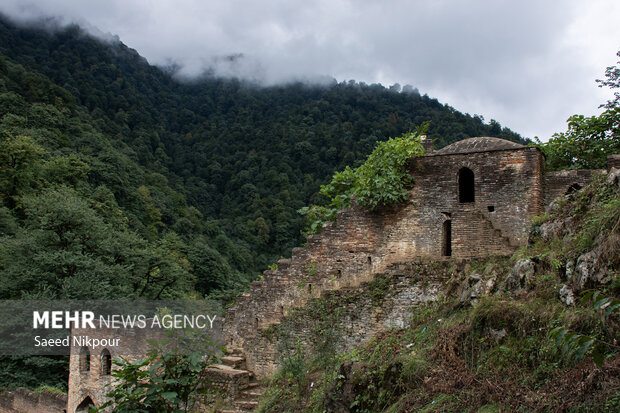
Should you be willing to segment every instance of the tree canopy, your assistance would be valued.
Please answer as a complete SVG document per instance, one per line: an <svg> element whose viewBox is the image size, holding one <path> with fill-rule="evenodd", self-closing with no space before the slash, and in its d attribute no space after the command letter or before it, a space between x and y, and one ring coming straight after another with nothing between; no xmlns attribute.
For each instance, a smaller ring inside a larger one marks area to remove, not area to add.
<svg viewBox="0 0 620 413"><path fill-rule="evenodd" d="M154 299L189 297L230 297L240 292L275 260L303 242L304 218L295 212L305 205L321 202L326 193L320 189L337 170L355 171L356 179L346 191L372 210L404 196L395 184L405 182L396 157L384 166L377 159L364 167L360 166L375 146L416 152L413 141L387 140L391 136L400 136L430 120L428 134L440 146L471 136L490 135L523 142L521 136L493 120L486 124L482 117L466 115L410 88L400 90L351 81L321 85L293 84L263 87L238 80L204 77L191 82L180 82L171 71L151 66L138 53L119 42L102 42L75 26L60 28L21 27L0 16L0 299L78 299L119 297ZM1 358L0 387L63 385L67 360L36 358ZM391 173L377 175L378 168Z"/></svg>
<svg viewBox="0 0 620 413"><path fill-rule="evenodd" d="M614 98L602 105L606 110L599 115L588 117L581 115L574 115L569 118L567 131L554 134L548 141L544 143L538 140L536 144L545 154L548 168L553 170L562 169L605 169L608 155L620 153L620 92L614 91ZM605 74L606 79L597 81L600 87L608 87L613 90L620 89L620 68L616 66L607 67ZM616 55L620 57L620 50Z"/></svg>
<svg viewBox="0 0 620 413"><path fill-rule="evenodd" d="M406 201L409 197L409 190L413 182L413 177L406 168L406 164L410 159L424 154L424 150L421 144L421 137L428 127L428 123L424 123L416 132L409 132L400 137L392 138L378 144L363 164L354 169L347 166L342 172L336 172L330 183L322 186L320 192L328 200L326 205L313 205L302 208L297 212L307 216L308 224L306 233L319 233L324 222L333 221L338 210L349 207L353 201L361 207L370 211L374 211Z"/></svg>

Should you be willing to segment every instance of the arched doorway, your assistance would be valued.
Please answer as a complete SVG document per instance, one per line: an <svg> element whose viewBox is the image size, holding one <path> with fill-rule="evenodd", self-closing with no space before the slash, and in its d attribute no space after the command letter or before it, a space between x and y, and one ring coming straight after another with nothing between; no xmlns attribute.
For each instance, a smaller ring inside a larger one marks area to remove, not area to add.
<svg viewBox="0 0 620 413"><path fill-rule="evenodd" d="M473 203L475 200L475 182L474 175L473 171L468 168L464 167L459 170L458 180L459 198L459 203Z"/></svg>
<svg viewBox="0 0 620 413"><path fill-rule="evenodd" d="M91 398L88 396L78 405L75 411L75 413L88 413L89 408L91 405L95 406L95 405Z"/></svg>

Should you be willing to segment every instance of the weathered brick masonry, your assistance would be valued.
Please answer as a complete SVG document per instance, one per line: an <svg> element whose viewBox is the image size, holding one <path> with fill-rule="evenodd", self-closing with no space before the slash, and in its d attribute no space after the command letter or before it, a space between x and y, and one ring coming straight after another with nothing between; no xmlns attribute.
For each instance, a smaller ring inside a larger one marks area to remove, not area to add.
<svg viewBox="0 0 620 413"><path fill-rule="evenodd" d="M356 288L345 288L324 292L320 298L312 299L306 307L292 310L277 326L259 331L259 335L266 338L267 346L294 351L300 342L309 349L317 345L328 345L334 353L341 353L356 348L381 332L394 327L401 328L406 326L418 305L437 300L440 294L444 292L447 281L454 279L463 279L469 270L469 259L436 261L425 260L389 265L380 277L381 281L364 282Z"/></svg>
<svg viewBox="0 0 620 413"><path fill-rule="evenodd" d="M549 187L553 197L564 194L575 184L583 185L592 178L592 171L573 172L568 175L545 173L544 157L538 149L495 138L472 138L451 145L436 152L425 142L427 156L412 160L410 167L415 183L411 191L411 202L398 208L377 213L368 213L356 207L339 212L336 221L325 225L321 234L308 237L307 247L293 249L291 259L278 261L278 270L266 272L263 280L252 283L250 292L241 296L236 306L230 308L227 313L224 333L229 347L243 349L248 367L259 377L270 376L278 366L278 349L261 332L279 324L285 315L307 303L309 299L337 290L354 288L372 279L375 274L383 273L393 264L425 259L484 257L494 255L509 255L527 240L527 228L532 217L541 213L549 199L545 187Z"/></svg>
<svg viewBox="0 0 620 413"><path fill-rule="evenodd" d="M404 205L377 213L369 213L355 206L339 212L335 222L324 224L321 234L308 237L306 247L293 249L291 258L278 261L278 270L265 272L263 280L252 282L249 292L241 295L236 305L228 308L224 325L225 345L244 355L247 368L259 378L273 374L280 363L279 346L288 339L283 335L275 337L268 332L287 331L306 343L311 343L312 315L299 309L324 296L328 302L341 304L343 313L338 326L344 333L337 344L340 351L361 344L386 327L404 325L411 314L413 304L434 300L442 290L445 280L466 271L467 262L477 257L506 256L527 242L527 228L532 217L541 213L550 201L589 182L596 171L576 171L545 173L545 158L538 149L495 138L473 138L455 143L438 151L433 151L431 141L423 141L427 155L410 161L409 169L415 180L410 201ZM109 378L101 375L100 355L96 354L91 368L95 372L89 376L79 370L79 355L72 353L68 411L72 412L89 397L99 405ZM378 273L390 279L385 299L379 305L367 294L370 283ZM620 162L617 158L609 158L612 166ZM354 304L350 299L353 294L356 298Z"/></svg>
<svg viewBox="0 0 620 413"><path fill-rule="evenodd" d="M568 170L564 171L550 171L545 174L545 204L547 205L556 199L570 192L578 190L586 186L592 179L595 174L603 172L604 171L590 170Z"/></svg>
<svg viewBox="0 0 620 413"><path fill-rule="evenodd" d="M72 346L70 355L69 378L69 388L67 406L67 411L72 413L77 412L87 412L89 403L99 407L107 401L106 394L111 390L110 385L114 379L111 373L118 368L111 360L121 356L130 361L135 361L145 356L148 346L147 341L161 338L156 331L148 329L114 329L101 327L96 329L72 329L72 337L79 336L87 336L93 339L100 339L119 338L118 346L107 348L102 347Z"/></svg>
<svg viewBox="0 0 620 413"><path fill-rule="evenodd" d="M62 413L66 412L67 400L67 396L60 394L52 393L45 390L39 393L22 388L19 388L13 392L8 392L0 393L0 413L20 413L24 412L51 413Z"/></svg>

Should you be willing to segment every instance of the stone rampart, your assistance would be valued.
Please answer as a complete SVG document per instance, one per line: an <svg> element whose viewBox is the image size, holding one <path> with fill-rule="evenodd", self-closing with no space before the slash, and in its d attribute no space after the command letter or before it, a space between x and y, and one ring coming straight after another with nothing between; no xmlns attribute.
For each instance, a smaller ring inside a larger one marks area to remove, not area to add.
<svg viewBox="0 0 620 413"><path fill-rule="evenodd" d="M543 158L539 150L534 147L467 154L432 155L414 160L410 167L416 181L411 191L411 201L402 206L373 213L354 207L338 212L336 222L325 224L321 234L308 237L306 248L293 248L291 259L278 261L278 270L265 272L263 281L252 282L250 292L240 296L236 305L228 309L224 330L226 344L231 348L242 348L245 354L248 368L259 377L268 376L277 368L278 349L264 341L259 332L276 324L294 309L304 306L310 299L335 290L354 288L373 279L374 275L385 272L391 264L426 259L484 257L494 255L509 255L526 241L526 233L531 217L541 212L543 201ZM459 181L465 168L473 174L471 188L466 188ZM471 190L471 200L463 202L460 191Z"/></svg>
<svg viewBox="0 0 620 413"><path fill-rule="evenodd" d="M13 392L6 392L0 393L0 413L65 413L67 404L67 396L62 394L53 393L46 390L40 392L36 392L22 388L18 388Z"/></svg>

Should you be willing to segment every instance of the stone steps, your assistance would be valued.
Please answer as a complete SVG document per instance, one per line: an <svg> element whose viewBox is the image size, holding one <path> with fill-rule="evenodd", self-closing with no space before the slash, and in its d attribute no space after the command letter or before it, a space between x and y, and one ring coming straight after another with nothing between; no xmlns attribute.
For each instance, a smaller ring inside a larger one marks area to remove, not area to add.
<svg viewBox="0 0 620 413"><path fill-rule="evenodd" d="M246 367L245 362L245 357L235 356L225 356L221 358L222 364L229 366L235 369L241 370L245 370Z"/></svg>
<svg viewBox="0 0 620 413"><path fill-rule="evenodd" d="M264 391L262 385L254 379L254 374L246 369L246 358L241 349L234 348L229 350L227 355L221 358L222 364L210 366L207 370L207 378L215 385L221 388L227 392L230 398L228 405L225 407L217 410L217 413L242 413L253 412L258 405L258 401Z"/></svg>
<svg viewBox="0 0 620 413"><path fill-rule="evenodd" d="M510 250L514 250L517 246L513 244L512 240L507 236L504 233L501 229L495 227L491 219L485 214L477 209L474 209L487 225L488 227L493 233L496 238L500 239L504 247Z"/></svg>
<svg viewBox="0 0 620 413"><path fill-rule="evenodd" d="M250 372L246 370L240 370L224 364L219 364L208 367L205 371L205 376L210 385L221 389L231 395L236 395L238 394L247 387L250 381Z"/></svg>
<svg viewBox="0 0 620 413"><path fill-rule="evenodd" d="M256 408L258 405L258 400L253 398L251 399L238 399L233 401L233 406L238 410L248 412L253 412Z"/></svg>

